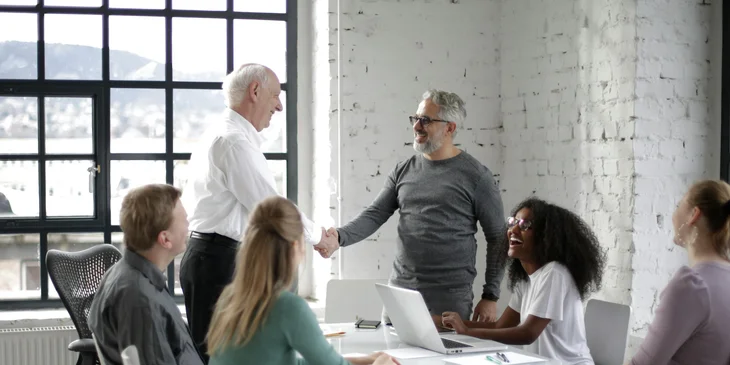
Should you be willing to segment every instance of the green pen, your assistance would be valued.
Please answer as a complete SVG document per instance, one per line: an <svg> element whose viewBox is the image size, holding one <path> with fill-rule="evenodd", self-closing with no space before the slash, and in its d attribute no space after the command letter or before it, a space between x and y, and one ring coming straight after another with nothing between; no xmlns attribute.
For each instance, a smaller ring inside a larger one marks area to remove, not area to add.
<svg viewBox="0 0 730 365"><path fill-rule="evenodd" d="M486 360L487 360L496 364L497 364L501 365L502 363L501 361L492 357L488 355L486 356Z"/></svg>

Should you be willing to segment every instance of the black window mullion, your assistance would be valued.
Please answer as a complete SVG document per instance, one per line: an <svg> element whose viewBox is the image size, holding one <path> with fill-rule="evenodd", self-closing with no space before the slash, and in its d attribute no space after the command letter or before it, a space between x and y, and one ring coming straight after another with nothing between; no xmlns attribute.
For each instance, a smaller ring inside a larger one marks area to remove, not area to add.
<svg viewBox="0 0 730 365"><path fill-rule="evenodd" d="M226 20L227 44L226 48L227 52L227 69L226 74L232 72L236 66L234 63L233 51L234 45L234 22L233 13L234 5L233 0L227 0L227 16Z"/></svg>
<svg viewBox="0 0 730 365"><path fill-rule="evenodd" d="M41 296L41 300L48 300L48 294L49 290L48 286L49 284L48 277L48 271L46 266L45 259L48 248L47 232L42 232L40 235L39 260L40 272L40 280Z"/></svg>
<svg viewBox="0 0 730 365"><path fill-rule="evenodd" d="M96 179L96 188L97 214L100 214L101 219L104 226L104 241L111 243L111 234L108 229L111 222L110 199L111 195L110 188L110 141L111 137L110 132L110 111L111 103L110 96L111 92L109 83L110 77L110 54L109 39L110 35L109 22L109 0L102 0L102 8L104 11L102 18L102 82L105 84L101 91L101 101L102 107L99 114L101 117L98 122L93 126L96 130L95 137L97 138L96 163L101 169Z"/></svg>
<svg viewBox="0 0 730 365"><path fill-rule="evenodd" d="M297 74L297 0L287 0L286 16L286 50L287 89L286 100L286 136L287 140L286 147L286 158L287 162L286 166L287 198L297 204L298 198L298 171L297 130L297 90L296 86Z"/></svg>
<svg viewBox="0 0 730 365"><path fill-rule="evenodd" d="M168 184L174 184L173 169L174 130L173 109L174 91L172 86L173 76L172 42L173 38L172 29L172 0L166 0L165 11L166 44L165 85L165 142L166 146L165 153L166 179ZM167 283L169 292L174 296L174 260L168 265L167 272Z"/></svg>

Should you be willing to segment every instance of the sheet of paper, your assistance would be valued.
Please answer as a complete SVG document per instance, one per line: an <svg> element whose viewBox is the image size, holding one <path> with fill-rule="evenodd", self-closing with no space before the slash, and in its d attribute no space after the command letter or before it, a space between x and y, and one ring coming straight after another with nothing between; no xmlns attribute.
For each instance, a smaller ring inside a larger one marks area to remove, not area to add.
<svg viewBox="0 0 730 365"><path fill-rule="evenodd" d="M444 362L461 365L482 365L495 364L485 359L487 355L497 358L496 353L484 353L486 354L450 359L444 359ZM502 362L504 365L525 364L537 364L546 362L545 360L535 357L525 355L513 352L500 352L505 355L509 361L509 363Z"/></svg>
<svg viewBox="0 0 730 365"><path fill-rule="evenodd" d="M381 351L387 354L398 359L408 359L419 358L440 356L442 354L421 348L414 347L412 348L402 348L385 350Z"/></svg>

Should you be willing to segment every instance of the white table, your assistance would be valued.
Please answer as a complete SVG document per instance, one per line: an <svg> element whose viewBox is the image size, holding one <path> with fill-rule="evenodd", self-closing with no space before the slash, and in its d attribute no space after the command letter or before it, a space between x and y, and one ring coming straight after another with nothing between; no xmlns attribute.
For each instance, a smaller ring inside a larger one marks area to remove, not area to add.
<svg viewBox="0 0 730 365"><path fill-rule="evenodd" d="M369 354L374 352L392 349L407 348L411 348L412 346L401 343L397 335L393 331L392 327L381 325L377 330L367 329L359 329L355 328L354 324L323 324L322 327L325 332L336 332L343 331L347 333L342 336L328 338L328 340L338 353L345 355L354 353ZM438 365L449 364L443 361L446 357L452 358L478 355L487 353L470 353L472 354L454 355L441 355L433 357L399 360L402 365ZM533 354L511 346L506 351L516 352L531 356L544 358ZM560 362L556 360L549 360L546 364L555 365L560 365Z"/></svg>

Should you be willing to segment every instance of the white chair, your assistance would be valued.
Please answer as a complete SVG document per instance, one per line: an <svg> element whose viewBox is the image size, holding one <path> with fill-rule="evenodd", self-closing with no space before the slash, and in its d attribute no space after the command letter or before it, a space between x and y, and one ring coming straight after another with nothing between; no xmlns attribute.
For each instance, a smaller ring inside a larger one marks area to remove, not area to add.
<svg viewBox="0 0 730 365"><path fill-rule="evenodd" d="M585 315L585 326L587 343L594 361L596 365L622 365L624 362L624 358L627 345L629 324L632 310L630 306L621 304L608 302L591 298L587 303Z"/></svg>
<svg viewBox="0 0 730 365"><path fill-rule="evenodd" d="M328 282L326 297L324 323L353 323L360 319L373 320L380 320L382 315L383 305L375 287L375 283L380 283L387 284L387 280L332 280Z"/></svg>
<svg viewBox="0 0 730 365"><path fill-rule="evenodd" d="M140 362L138 351L135 345L130 345L122 351L121 356L123 365L141 365Z"/></svg>

